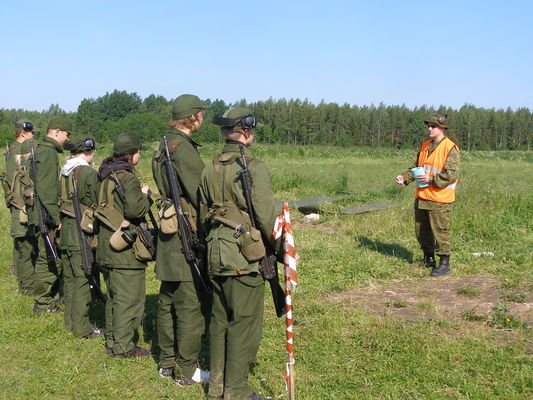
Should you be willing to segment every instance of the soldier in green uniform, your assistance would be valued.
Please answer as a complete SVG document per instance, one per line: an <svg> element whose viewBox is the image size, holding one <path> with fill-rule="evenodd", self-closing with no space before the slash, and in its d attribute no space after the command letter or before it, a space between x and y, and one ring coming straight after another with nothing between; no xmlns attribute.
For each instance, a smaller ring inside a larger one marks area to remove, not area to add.
<svg viewBox="0 0 533 400"><path fill-rule="evenodd" d="M34 183L38 197L46 212L46 224L49 228L52 245L55 241L55 233L60 230L59 199L59 160L58 153L63 153L63 146L67 141L72 129L72 122L67 118L62 116L52 117L48 125L47 134L42 141L34 146L36 165L36 178ZM34 227L34 231L37 236L38 252L34 276L34 288L35 303L33 313L54 312L59 312L59 287L61 272L61 265L59 260L53 261L48 256L45 242L39 231L38 209L35 201L28 211L29 224Z"/></svg>
<svg viewBox="0 0 533 400"><path fill-rule="evenodd" d="M161 281L157 319L157 332L160 351L159 372L162 377L170 377L174 374L177 385L182 386L206 381L208 374L197 367L199 354L206 328L205 305L208 300L192 273L191 268L184 256L181 242L177 229L175 210L171 221L162 216L173 210L171 191L165 167L163 163L165 150L163 140L153 157L153 174L161 196L160 208L161 224L158 237L156 267L156 278ZM193 229L197 231L198 201L198 188L202 171L204 166L197 149L199 145L190 137L200 129L206 107L197 96L186 94L176 98L172 108L173 119L170 123L170 129L166 135L172 163L178 177L182 208L189 216ZM166 226L170 222L171 228Z"/></svg>
<svg viewBox="0 0 533 400"><path fill-rule="evenodd" d="M139 178L134 174L134 166L140 162L141 150L146 149L137 135L126 132L117 135L114 146L114 154L103 161L98 173L99 185L98 205L95 214L99 220L97 252L97 263L101 266L107 288L108 298L106 305L106 353L110 356L121 359L150 355L149 351L133 344L134 333L141 325L144 313L145 297L145 270L147 266L147 260L140 256L137 230L150 208L149 196L151 192L148 186L141 186Z"/></svg>
<svg viewBox="0 0 533 400"><path fill-rule="evenodd" d="M15 268L19 289L22 294L33 295L33 277L37 251L34 230L29 228L27 217L26 208L20 187L19 176L25 167L21 162L20 148L23 142L34 138L33 126L32 122L23 119L18 121L15 126L15 142L10 146L6 155L6 174L2 178L5 195L6 204L11 213L11 228L10 233L13 238L13 264Z"/></svg>
<svg viewBox="0 0 533 400"><path fill-rule="evenodd" d="M89 281L82 268L82 259L78 235L78 230L72 202L73 180L76 184L80 206L89 208L97 204L97 191L98 181L96 169L90 167L96 152L96 145L94 139L80 135L73 135L64 148L71 151L71 156L67 159L61 170L61 205L60 209L62 217L61 224L61 246L64 286L63 285L65 307L64 314L65 330L72 332L76 337L91 338L102 336L103 330L95 328L89 321L88 313L90 304L92 299Z"/></svg>
<svg viewBox="0 0 533 400"><path fill-rule="evenodd" d="M455 198L455 192L460 170L460 160L459 147L445 135L447 128L447 116L435 114L430 116L424 121L427 126L429 139L423 143L410 169L396 177L396 183L406 185L415 180L411 168L422 167L424 172L416 177L418 187L415 202L415 231L417 239L424 253L424 263L432 269L430 276L436 277L449 274L451 269L449 263L451 248L449 236L450 224L450 215ZM439 266L436 265L435 252L439 257Z"/></svg>
<svg viewBox="0 0 533 400"><path fill-rule="evenodd" d="M274 242L271 235L276 217L275 203L267 169L261 161L252 158L248 148L253 142L256 119L247 108L236 107L227 111L222 117L215 118L213 122L222 126L221 130L226 142L221 154L215 157L213 161L207 164L203 172L200 185L201 221L207 235L209 274L213 288L213 305L210 326L210 361L209 398L230 400L253 399L262 399L247 382L249 369L256 355L261 340L264 302L264 280L259 270L259 261L247 261L239 247L239 233L251 228L241 181L238 177L242 166L240 159L240 147L244 147L252 182L251 196L258 227L263 237L268 239L273 248L280 250L279 243Z"/></svg>

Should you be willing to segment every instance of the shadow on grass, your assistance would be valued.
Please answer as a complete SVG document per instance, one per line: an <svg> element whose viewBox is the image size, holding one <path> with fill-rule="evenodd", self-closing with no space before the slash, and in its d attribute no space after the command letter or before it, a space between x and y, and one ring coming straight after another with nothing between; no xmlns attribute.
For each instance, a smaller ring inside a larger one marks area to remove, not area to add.
<svg viewBox="0 0 533 400"><path fill-rule="evenodd" d="M391 243L386 243L379 241L375 241L370 239L366 237L358 237L359 247L366 248L373 250L381 254L395 257L406 261L409 263L413 263L413 253L405 248L397 244Z"/></svg>

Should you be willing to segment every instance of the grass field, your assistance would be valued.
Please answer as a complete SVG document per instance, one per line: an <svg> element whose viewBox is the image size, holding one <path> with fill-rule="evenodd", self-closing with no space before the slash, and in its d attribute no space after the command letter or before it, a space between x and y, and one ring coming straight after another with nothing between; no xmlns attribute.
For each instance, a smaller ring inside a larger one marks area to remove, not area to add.
<svg viewBox="0 0 533 400"><path fill-rule="evenodd" d="M294 200L339 192L349 193L324 206L319 223L300 224L302 215L292 210L296 247L302 258L299 269L300 283L294 296L297 391L301 399L533 399L533 220L533 183L529 177L533 162L532 152L462 152L462 170L452 224L453 254L451 258L453 276L436 279L427 277L429 271L418 264L421 254L414 236L413 209L414 187L398 187L393 178L408 167L415 152L353 148L273 146L257 145L253 154L268 165L277 200ZM135 360L116 360L105 357L103 339L81 340L63 331L62 315L31 316L32 299L18 294L14 278L7 273L11 259L8 210L0 209L1 242L0 305L0 399L205 399L202 386L180 388L157 375L154 335L158 282L154 280L153 265L147 269L146 318L138 343L153 350L154 357ZM262 344L250 380L259 393L284 398L284 320L276 319L268 292ZM342 208L369 204L379 201L396 201L399 207L358 215L339 214ZM145 153L138 169L144 183L149 183L151 154ZM202 146L201 155L207 160L219 151L217 145ZM491 251L494 255L471 255ZM102 149L98 158L102 159L107 149ZM101 311L94 316L101 321Z"/></svg>

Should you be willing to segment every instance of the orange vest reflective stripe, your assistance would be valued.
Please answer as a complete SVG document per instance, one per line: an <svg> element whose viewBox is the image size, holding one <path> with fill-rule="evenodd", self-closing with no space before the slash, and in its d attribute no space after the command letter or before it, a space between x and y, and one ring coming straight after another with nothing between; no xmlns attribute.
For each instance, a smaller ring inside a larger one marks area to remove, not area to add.
<svg viewBox="0 0 533 400"><path fill-rule="evenodd" d="M423 143L419 154L417 166L423 167L426 173L431 176L434 176L442 172L450 151L454 148L458 151L460 150L453 141L446 137L445 137L430 154L428 149L433 140L429 140ZM453 203L455 200L455 192L457 181L457 179L445 187L440 188L430 185L424 188L417 188L416 197L423 199L441 203Z"/></svg>

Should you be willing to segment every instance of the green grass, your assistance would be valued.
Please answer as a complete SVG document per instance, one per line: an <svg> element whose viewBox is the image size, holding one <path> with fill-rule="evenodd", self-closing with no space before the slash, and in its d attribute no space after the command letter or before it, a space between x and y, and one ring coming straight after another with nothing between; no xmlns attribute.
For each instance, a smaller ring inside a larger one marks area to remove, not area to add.
<svg viewBox="0 0 533 400"><path fill-rule="evenodd" d="M295 200L322 195L333 195L339 191L350 194L325 205L319 223L298 226L295 230L296 247L302 258L299 269L300 283L294 295L295 345L298 399L533 399L533 334L504 307L483 316L475 309L465 311L459 320L442 317L409 321L388 315L383 316L343 302L333 302L331 296L382 283L393 291L395 280L427 281L428 269L413 265L422 256L414 235L413 209L414 187L398 187L393 178L409 166L414 152L358 148L275 146L258 145L252 152L269 167L277 200ZM11 257L8 211L3 207L0 211L0 227L3 237L0 246L3 269L0 273L0 380L4 399L205 399L202 387L179 388L158 376L155 359L115 360L105 357L103 340L80 340L64 332L61 315L31 316L32 299L18 294L13 277L6 273ZM461 177L458 187L458 198L452 217L452 273L456 276L495 274L502 282L503 289L533 288L533 187L524 175L533 165L532 152L463 152ZM275 319L270 294L266 293L266 309L262 343L249 380L260 393L284 398L284 320ZM154 346L155 316L158 288L152 265L147 270L147 303L144 330L140 332L139 343L146 348ZM377 201L397 201L400 207L358 215L339 214L341 208L365 205ZM144 183L150 183L150 152L146 150L138 170ZM219 151L219 146L208 145L201 148L202 157L207 160ZM431 303L418 303L414 309L423 312L438 308L438 301L432 298ZM494 252L494 257L472 257L471 252ZM293 209L291 219L297 223L303 216ZM97 161L110 151L108 146L100 151ZM491 323L472 323L481 320Z"/></svg>

